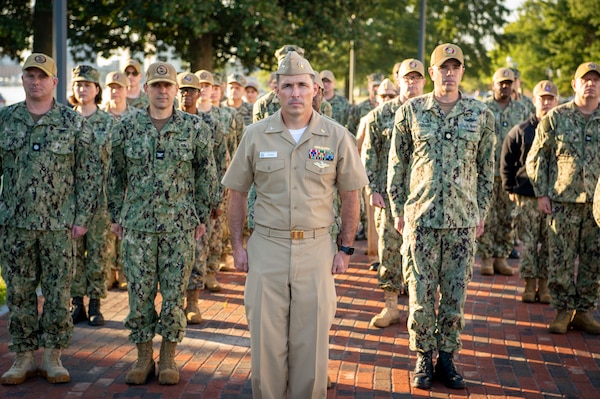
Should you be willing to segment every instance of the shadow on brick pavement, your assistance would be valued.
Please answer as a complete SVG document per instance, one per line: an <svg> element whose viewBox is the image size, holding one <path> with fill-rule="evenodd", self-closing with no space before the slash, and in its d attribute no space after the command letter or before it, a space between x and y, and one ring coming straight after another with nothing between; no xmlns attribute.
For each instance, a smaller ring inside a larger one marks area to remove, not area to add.
<svg viewBox="0 0 600 399"><path fill-rule="evenodd" d="M547 305L521 303L519 297L522 287L518 276L480 276L476 264L465 307L466 326L462 335L463 348L454 360L468 382L466 390L453 391L436 382L430 392L409 387L416 355L409 351L406 319L407 297L401 296L402 323L383 329L369 328L370 318L381 310L383 295L376 287L376 273L369 271L370 259L365 253L367 241L361 241L353 258L350 273L337 277L338 309L330 335L330 355L329 374L335 384L328 392L328 398L410 398L414 397L457 398L600 398L600 337L574 331L564 335L552 335L547 332L547 326L554 316L554 311ZM101 306L107 323L102 327L91 327L84 323L76 326L70 348L64 351L63 364L71 372L71 383L52 385L39 376L17 386L0 386L0 398L157 398L251 399L249 337L243 304L244 273L224 272L218 276L225 289L216 295L204 290L201 295L201 306L205 320L200 325L188 327L184 341L178 346L176 358L181 371L181 382L174 386L160 386L156 377L140 387L125 384L125 374L136 358L135 346L127 341L128 332L122 324L128 310L127 293L111 290ZM14 354L8 351L7 314L0 316L0 372L6 371L13 362ZM158 335L154 340L155 358L161 341ZM39 364L42 355L39 350L36 356ZM599 311L594 311L595 317L600 319Z"/></svg>

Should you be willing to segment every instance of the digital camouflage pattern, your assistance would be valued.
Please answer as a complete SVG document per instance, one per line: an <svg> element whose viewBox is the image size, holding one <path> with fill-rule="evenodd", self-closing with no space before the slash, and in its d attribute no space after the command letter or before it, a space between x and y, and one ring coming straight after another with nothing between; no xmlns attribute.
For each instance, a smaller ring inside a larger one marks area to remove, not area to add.
<svg viewBox="0 0 600 399"><path fill-rule="evenodd" d="M481 101L462 97L446 116L431 93L409 100L399 108L396 114L388 167L388 194L390 198L390 208L393 216L404 216L406 221L423 227L440 228L456 228L473 227L486 217L493 187L494 160L493 155L495 143L493 115Z"/></svg>
<svg viewBox="0 0 600 399"><path fill-rule="evenodd" d="M278 110L281 108L281 104L275 90L267 93L262 96L253 104L252 122L256 122L274 114ZM332 116L332 105L323 98L321 105L320 113L331 118Z"/></svg>
<svg viewBox="0 0 600 399"><path fill-rule="evenodd" d="M131 98L127 97L127 101L126 99L128 105L141 110L145 110L148 108L149 104L149 99L147 95L147 94L142 91L140 91L140 95L139 96L135 98Z"/></svg>
<svg viewBox="0 0 600 399"><path fill-rule="evenodd" d="M409 289L409 313L407 323L409 334L409 348L414 351L424 352L435 350L452 353L462 349L460 334L464 327L464 305L466 298L466 288L472 277L475 247L475 228L442 229L405 225L404 242L402 255L405 262L406 277ZM438 285L440 292L448 294L441 295L438 312L433 305L438 291Z"/></svg>
<svg viewBox="0 0 600 399"><path fill-rule="evenodd" d="M7 304L10 312L8 326L11 335L10 350L18 352L34 350L41 346L60 349L68 347L73 329L70 313L70 292L73 273L73 241L70 234L73 225L88 226L97 206L102 177L100 157L94 136L82 116L67 107L55 102L52 108L35 123L23 102L0 109L0 173L3 178L3 188L0 198L0 225L3 231L0 258L3 277L7 285ZM45 299L43 312L39 320L35 290L40 284Z"/></svg>
<svg viewBox="0 0 600 399"><path fill-rule="evenodd" d="M75 263L75 269L71 292L71 297L82 297L87 295L91 298L97 299L106 297L106 280L109 267L114 264L115 252L115 235L110 232L110 220L107 207L107 180L111 149L111 140L110 133L114 119L111 115L99 110L86 118L86 124L95 136L95 142L98 147L102 166L101 172L102 180L102 187L98 199L98 206L90 222L86 235L76 240Z"/></svg>
<svg viewBox="0 0 600 399"><path fill-rule="evenodd" d="M123 267L128 284L130 311L125 321L125 327L131 330L129 340L134 343L148 342L157 334L161 335L163 339L172 342L181 342L184 336L187 322L183 308L184 304L185 293L194 259L194 249L195 243L193 230L172 231L167 233L149 233L125 228L123 236ZM154 302L158 286L160 286L162 301L161 312L157 314Z"/></svg>
<svg viewBox="0 0 600 399"><path fill-rule="evenodd" d="M202 223L207 223L211 210L220 200L218 195L216 166L213 154L213 141L209 127L196 116L175 110L172 117L160 132L156 130L147 112L135 113L121 119L112 130L113 150L109 180L109 210L112 221L117 221L126 229L153 233L192 230Z"/></svg>
<svg viewBox="0 0 600 399"><path fill-rule="evenodd" d="M356 136L360 121L359 120L376 107L372 103L368 98L357 105L350 107L349 112L348 119L346 127L354 136Z"/></svg>
<svg viewBox="0 0 600 399"><path fill-rule="evenodd" d="M332 114L331 112L331 117L343 126L346 126L348 120L350 105L348 101L345 97L335 94L332 98L326 101L331 105Z"/></svg>
<svg viewBox="0 0 600 399"><path fill-rule="evenodd" d="M519 264L520 277L523 279L528 278L547 279L548 275L548 240L547 233L548 225L546 215L539 210L537 199L521 195L517 195L517 201L513 213L516 230L521 242L521 248Z"/></svg>
<svg viewBox="0 0 600 399"><path fill-rule="evenodd" d="M548 241L549 251L548 285L552 298L551 305L557 309L574 309L583 311L595 308L598 297L600 272L598 260L600 256L600 229L594 221L592 202L600 174L600 111L596 110L587 121L572 100L551 110L538 124L535 137L526 162L527 171L537 197L546 196L550 198L552 205L552 216L549 220ZM578 256L579 261L577 268L577 280L574 279L575 261Z"/></svg>
<svg viewBox="0 0 600 399"><path fill-rule="evenodd" d="M369 185L365 187L367 194L378 193L382 195L386 208L374 207L374 216L378 237L378 251L379 259L378 276L379 288L389 291L403 292L404 281L402 273L402 257L400 251L402 244L402 237L394 227L394 220L389 210L389 198L387 194L387 181L388 159L396 111L401 105L400 98L398 97L377 107L366 115L366 132L367 136L363 144L362 156L369 181Z"/></svg>

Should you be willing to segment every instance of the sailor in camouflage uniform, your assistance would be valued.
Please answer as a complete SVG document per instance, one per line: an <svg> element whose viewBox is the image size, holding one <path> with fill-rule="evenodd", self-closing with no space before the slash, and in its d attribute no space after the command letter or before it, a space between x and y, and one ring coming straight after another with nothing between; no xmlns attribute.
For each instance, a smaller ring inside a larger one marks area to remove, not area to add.
<svg viewBox="0 0 600 399"><path fill-rule="evenodd" d="M128 281L130 311L124 323L130 331L129 340L137 344L138 360L126 375L126 383L141 385L154 370L152 339L156 333L162 336L158 376L160 384L178 384L179 372L174 360L176 345L182 340L185 333L186 319L183 306L189 277L194 260L195 243L205 232L211 209L218 203L216 173L211 133L208 127L199 117L174 109L174 102L178 89L175 69L170 63L158 62L148 66L144 88L150 99L148 111L133 114L120 120L113 129L113 152L109 184L109 210L113 224L112 229L122 240L123 268ZM162 297L160 315L156 312L154 303L159 283Z"/></svg>
<svg viewBox="0 0 600 399"><path fill-rule="evenodd" d="M374 208L375 223L378 234L378 253L379 257L378 278L378 287L384 291L385 306L381 313L373 317L370 324L373 326L383 328L400 321L400 313L398 309L398 296L404 289L404 280L402 270L402 257L400 253L402 242L402 237L394 227L394 220L389 210L389 198L387 192L387 182L388 158L395 114L398 108L409 99L423 94L425 84L423 63L416 59L406 59L401 63L399 84L400 92L398 96L385 102L366 115L367 136L363 145L362 154L363 161L370 183L365 189L369 198L370 203ZM384 85L380 85L378 91L382 90Z"/></svg>
<svg viewBox="0 0 600 399"><path fill-rule="evenodd" d="M495 151L495 168L494 189L490 209L485 222L485 231L478 241L477 253L481 259L481 265L480 274L485 275L492 275L496 273L503 275L513 275L514 271L506 259L512 251L514 243L512 219L512 213L514 205L510 200L507 193L502 187L502 182L499 169L502 144L510 129L528 118L530 114L526 107L522 103L511 98L514 74L510 68L500 68L493 74L493 95L484 101L494 114L496 140L497 144Z"/></svg>
<svg viewBox="0 0 600 399"><path fill-rule="evenodd" d="M98 198L98 206L89 224L87 235L76 240L75 269L71 292L73 304L72 316L74 324L83 321L88 321L89 326L104 326L104 318L100 309L100 299L107 297L107 277L111 264L114 260L115 236L110 230L110 220L108 216L106 184L111 147L110 132L114 120L108 113L101 111L98 107L102 100L102 92L99 73L96 69L88 65L80 65L72 70L72 86L73 94L69 100L75 110L86 118L88 128L93 132L102 162L100 173L102 178L102 188ZM89 298L89 320L87 316L83 299L86 294Z"/></svg>
<svg viewBox="0 0 600 399"><path fill-rule="evenodd" d="M126 97L127 104L133 107L144 110L148 107L149 103L148 96L141 89L140 85L142 77L142 69L140 63L134 59L129 59L126 63L122 71L128 79L127 92L127 99Z"/></svg>
<svg viewBox="0 0 600 399"><path fill-rule="evenodd" d="M348 100L344 97L335 93L335 77L332 71L328 70L320 71L320 76L324 85L324 99L331 105L332 109L331 117L343 126L346 126L348 118L350 106Z"/></svg>
<svg viewBox="0 0 600 399"><path fill-rule="evenodd" d="M519 265L520 276L525 282L525 288L522 297L522 301L528 303L539 301L546 304L550 303L551 297L547 287L548 267L548 251L546 215L539 210L533 187L527 174L525 162L535 136L535 130L540 120L553 108L558 104L558 90L555 84L547 80L542 80L536 85L533 92L536 112L525 121L511 129L502 145L502 152L500 160L500 170L503 188L507 191L511 201L515 203L514 215L515 219L515 229L521 240L521 255Z"/></svg>
<svg viewBox="0 0 600 399"><path fill-rule="evenodd" d="M39 373L51 383L62 383L70 381L70 374L61 364L61 351L69 346L73 329L70 311L70 293L73 274L74 240L84 236L96 207L102 183L102 167L94 135L86 125L84 117L53 99L53 92L58 83L56 65L53 59L41 53L32 53L23 64L22 81L25 93L25 101L0 109L0 173L3 179L3 189L0 195L0 225L1 231L0 258L2 276L6 283L6 298L9 311L8 328L11 337L8 348L17 354L14 364L0 379L1 384L19 384ZM42 290L44 301L42 314L38 316L38 303L36 290L39 284ZM41 346L45 348L39 370L36 364L34 352Z"/></svg>
<svg viewBox="0 0 600 399"><path fill-rule="evenodd" d="M481 101L465 97L458 89L464 72L464 56L459 46L448 43L437 46L432 54L429 74L434 84L434 92L407 101L396 113L388 166L388 192L396 229L403 234L403 255L409 292L409 312L408 325L410 349L418 352L412 386L421 389L431 389L433 377L432 353L437 350L439 354L434 376L448 388L461 389L467 385L453 364L453 353L461 349L460 334L464 326L464 308L467 286L472 276L476 237L481 234L493 187L495 140L493 114ZM439 287L439 306L435 305Z"/></svg>
<svg viewBox="0 0 600 399"><path fill-rule="evenodd" d="M378 105L376 97L377 90L381 82L384 78L383 74L379 73L373 73L367 76L369 97L360 103L350 108L349 112L348 121L346 126L352 135L357 135L357 133L360 121L364 116Z"/></svg>
<svg viewBox="0 0 600 399"><path fill-rule="evenodd" d="M549 251L548 284L551 296L551 306L557 310L555 319L549 324L549 332L563 334L572 328L592 334L600 334L600 325L590 314L596 307L599 294L600 264L600 230L593 217L594 194L600 174L600 113L598 109L600 84L600 63L586 62L578 66L571 84L575 94L574 99L551 110L538 124L533 144L526 161L526 169L534 188L540 210L549 215L548 242Z"/></svg>

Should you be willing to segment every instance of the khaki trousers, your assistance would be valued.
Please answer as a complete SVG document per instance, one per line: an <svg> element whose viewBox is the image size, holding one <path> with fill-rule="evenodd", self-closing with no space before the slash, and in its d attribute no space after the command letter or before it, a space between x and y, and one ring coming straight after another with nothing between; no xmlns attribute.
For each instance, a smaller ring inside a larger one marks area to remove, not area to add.
<svg viewBox="0 0 600 399"><path fill-rule="evenodd" d="M253 399L283 399L288 392L288 399L326 398L327 392L327 371L329 348L329 331L335 316L336 300L334 278L331 272L333 258L336 251L335 245L328 234L319 237L296 240L268 237L254 231L248 242L249 268L245 291L245 306L251 338L251 354Z"/></svg>

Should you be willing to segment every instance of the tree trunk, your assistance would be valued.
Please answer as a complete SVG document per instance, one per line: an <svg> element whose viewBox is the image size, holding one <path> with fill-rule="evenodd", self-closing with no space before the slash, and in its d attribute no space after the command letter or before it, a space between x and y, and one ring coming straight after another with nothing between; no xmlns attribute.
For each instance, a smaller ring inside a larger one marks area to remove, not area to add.
<svg viewBox="0 0 600 399"><path fill-rule="evenodd" d="M33 16L33 52L40 52L53 57L53 1L36 1Z"/></svg>
<svg viewBox="0 0 600 399"><path fill-rule="evenodd" d="M192 42L189 55L190 57L191 71L194 72L200 70L207 70L212 72L212 61L213 49L212 42L213 36L210 34L204 34L194 39Z"/></svg>

